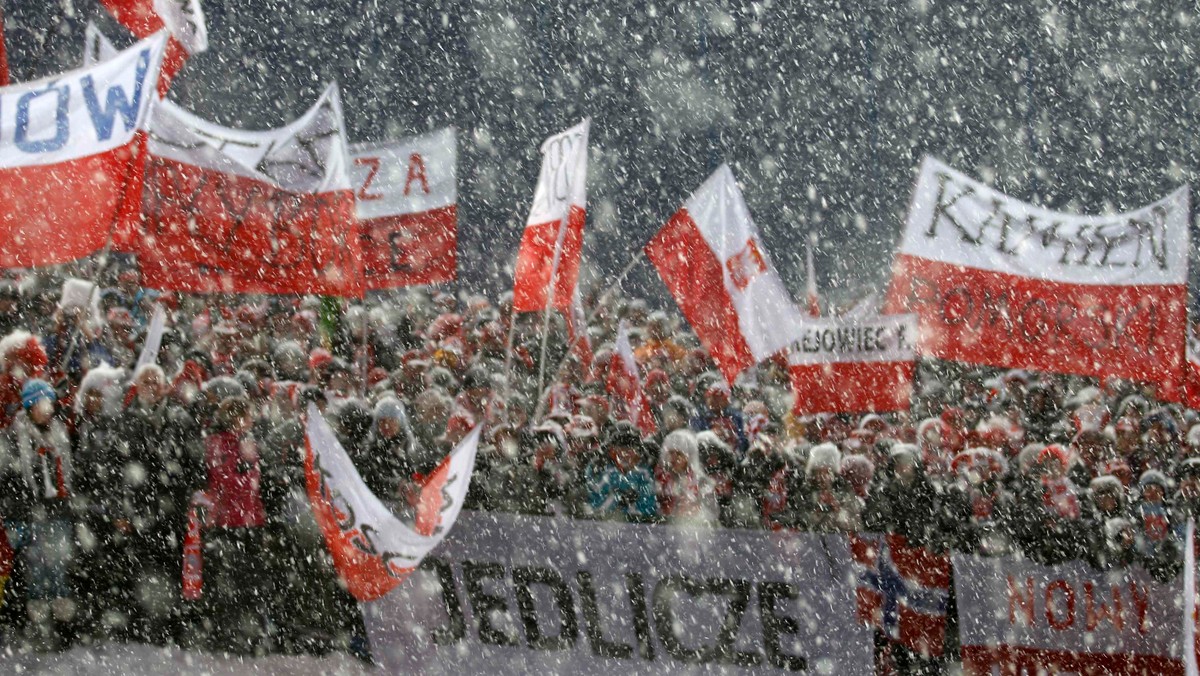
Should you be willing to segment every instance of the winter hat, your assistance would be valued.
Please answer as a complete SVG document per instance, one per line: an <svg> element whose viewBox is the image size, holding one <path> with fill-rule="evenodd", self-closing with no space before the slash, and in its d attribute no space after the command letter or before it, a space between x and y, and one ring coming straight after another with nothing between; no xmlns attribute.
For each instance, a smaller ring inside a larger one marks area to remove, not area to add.
<svg viewBox="0 0 1200 676"><path fill-rule="evenodd" d="M1107 493L1112 493L1119 500L1124 500L1125 496L1125 487L1117 477L1110 475L1102 475L1092 479L1089 483L1089 490L1093 495L1097 495Z"/></svg>
<svg viewBox="0 0 1200 676"><path fill-rule="evenodd" d="M1200 449L1200 424L1196 424L1190 428L1186 436L1186 442L1189 447L1193 449Z"/></svg>
<svg viewBox="0 0 1200 676"><path fill-rule="evenodd" d="M1169 488L1169 482L1166 476L1160 471L1151 469L1142 473L1138 482L1139 488L1143 489L1149 485L1157 485L1165 491Z"/></svg>
<svg viewBox="0 0 1200 676"><path fill-rule="evenodd" d="M105 362L87 371L83 378L74 399L76 413L82 413L86 395L93 390L97 390L101 393L106 407L113 408L116 403L114 399L117 392L117 387L124 375L124 370L111 367Z"/></svg>
<svg viewBox="0 0 1200 676"><path fill-rule="evenodd" d="M329 351L323 348L317 348L311 351L308 360L308 366L310 370L315 370L325 366L333 362L333 356Z"/></svg>
<svg viewBox="0 0 1200 676"><path fill-rule="evenodd" d="M828 468L836 474L840 469L841 463L841 454L836 445L832 443L822 443L810 449L806 466L806 476L811 476L816 469L821 468Z"/></svg>
<svg viewBox="0 0 1200 676"><path fill-rule="evenodd" d="M914 464L918 463L920 456L919 450L914 444L902 443L897 443L892 446L889 452L889 457L895 465L901 462L908 462Z"/></svg>
<svg viewBox="0 0 1200 676"><path fill-rule="evenodd" d="M36 377L40 375L48 364L48 359L45 349L37 338L27 331L17 330L0 339L0 368L11 372L15 368L20 367L27 377Z"/></svg>
<svg viewBox="0 0 1200 676"><path fill-rule="evenodd" d="M43 400L56 401L56 395L51 385L43 380L34 378L27 381L22 388L21 393L21 399L23 407L27 410L31 409L38 403Z"/></svg>
<svg viewBox="0 0 1200 676"><path fill-rule="evenodd" d="M863 495L874 475L874 464L866 457L859 455L848 455L843 458L841 464L841 474L855 490L859 495Z"/></svg>
<svg viewBox="0 0 1200 676"><path fill-rule="evenodd" d="M634 426L624 421L616 424L606 440L606 447L610 449L614 447L626 447L635 448L640 450L642 445L642 437Z"/></svg>
<svg viewBox="0 0 1200 676"><path fill-rule="evenodd" d="M404 422L407 418L403 404L393 397L387 396L376 403L373 410L373 415L375 420L390 419Z"/></svg>
<svg viewBox="0 0 1200 676"><path fill-rule="evenodd" d="M1037 462L1039 465L1049 461L1053 461L1058 462L1064 472L1070 467L1071 454L1066 448L1059 444L1050 444L1041 449L1037 457Z"/></svg>

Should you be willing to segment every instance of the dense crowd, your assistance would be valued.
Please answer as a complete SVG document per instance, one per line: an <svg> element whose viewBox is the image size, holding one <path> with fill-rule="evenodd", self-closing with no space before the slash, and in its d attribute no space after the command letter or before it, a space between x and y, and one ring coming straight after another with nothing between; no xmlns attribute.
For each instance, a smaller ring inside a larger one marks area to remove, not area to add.
<svg viewBox="0 0 1200 676"><path fill-rule="evenodd" d="M771 359L728 386L680 317L650 310L643 301L608 298L589 301L588 341L570 339L562 318L551 314L547 348L542 348L542 314L512 316L506 303L422 288L375 295L361 303L316 299L162 295L142 288L134 267L105 274L103 286L35 274L0 281L0 431L0 514L16 564L0 609L0 640L44 650L103 640L134 640L244 653L345 650L368 655L361 615L333 571L304 495L301 412L312 402L323 410L370 488L410 519L423 477L477 424L484 429L467 508L592 519L825 532L891 532L936 551L957 550L991 557L1016 553L1049 565L1078 558L1101 570L1138 564L1165 581L1181 567L1182 527L1200 504L1200 430L1195 412L1161 404L1136 384L926 363L920 370L911 413L794 416L786 363ZM635 428L613 377L613 341L619 321L627 323L653 421ZM156 305L166 310L166 328L155 363L134 367ZM202 593L188 597L183 551L193 545L203 551Z"/></svg>

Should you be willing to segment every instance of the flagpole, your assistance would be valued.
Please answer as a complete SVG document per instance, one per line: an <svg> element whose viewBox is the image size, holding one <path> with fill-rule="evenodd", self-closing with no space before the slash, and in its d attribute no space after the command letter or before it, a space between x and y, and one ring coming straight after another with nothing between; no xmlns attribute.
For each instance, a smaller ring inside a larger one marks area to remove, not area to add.
<svg viewBox="0 0 1200 676"><path fill-rule="evenodd" d="M624 279L642 259L636 253L630 261L614 280L598 298L592 311L586 318L580 330L569 340L566 351L556 367L555 373L559 372L570 357L573 349L596 316L611 293L616 290ZM539 418L544 410L545 394L541 381L539 378L538 398L534 418Z"/></svg>

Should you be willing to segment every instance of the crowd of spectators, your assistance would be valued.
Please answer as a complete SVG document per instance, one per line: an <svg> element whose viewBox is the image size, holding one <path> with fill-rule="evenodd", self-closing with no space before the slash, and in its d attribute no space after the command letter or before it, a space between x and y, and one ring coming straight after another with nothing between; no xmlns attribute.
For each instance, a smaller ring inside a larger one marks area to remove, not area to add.
<svg viewBox="0 0 1200 676"><path fill-rule="evenodd" d="M1200 426L1195 412L1155 401L1150 391L1132 383L923 363L910 413L794 415L786 363L771 359L728 386L680 317L650 310L643 301L606 298L589 304L588 345L571 340L562 319L552 315L543 364L541 313L512 317L506 302L419 288L374 296L361 303L312 298L258 298L159 294L142 289L132 266L94 290L86 283L38 274L0 282L0 442L0 515L16 564L0 609L0 639L45 650L104 640L134 640L244 653L348 651L368 655L361 615L334 573L304 496L301 413L311 401L323 410L370 488L410 518L423 477L477 424L484 427L467 508L575 518L787 531L896 533L932 550L1022 556L1050 565L1078 558L1101 570L1138 564L1163 581L1173 579L1181 566L1182 527L1200 504ZM624 397L612 396L613 343L619 320L628 326L655 432L629 424ZM185 599L184 550L195 543L197 518L202 522L203 594ZM134 367L156 304L166 310L166 328L155 363Z"/></svg>

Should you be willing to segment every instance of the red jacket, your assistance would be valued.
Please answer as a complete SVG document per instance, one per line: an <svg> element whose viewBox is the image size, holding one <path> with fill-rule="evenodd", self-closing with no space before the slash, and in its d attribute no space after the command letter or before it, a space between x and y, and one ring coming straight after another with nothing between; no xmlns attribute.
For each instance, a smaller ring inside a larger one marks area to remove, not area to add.
<svg viewBox="0 0 1200 676"><path fill-rule="evenodd" d="M259 461L247 462L242 460L240 452L242 437L234 432L224 432L206 437L207 494L213 503L210 513L210 525L217 527L235 528L256 527L263 525L265 517L260 491L261 470Z"/></svg>

